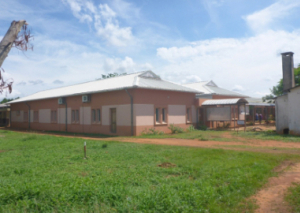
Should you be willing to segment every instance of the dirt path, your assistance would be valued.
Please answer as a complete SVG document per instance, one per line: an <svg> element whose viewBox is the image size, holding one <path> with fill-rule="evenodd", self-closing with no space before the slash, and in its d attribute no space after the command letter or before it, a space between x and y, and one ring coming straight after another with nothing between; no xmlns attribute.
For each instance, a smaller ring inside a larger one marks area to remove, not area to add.
<svg viewBox="0 0 300 213"><path fill-rule="evenodd" d="M259 208L254 212L259 213L286 213L291 212L290 206L286 202L284 199L287 192L288 188L292 186L292 183L300 183L300 163L295 164L291 162L284 162L281 166L277 168L277 172L281 172L278 177L271 177L266 185L256 194L249 199L255 199Z"/></svg>

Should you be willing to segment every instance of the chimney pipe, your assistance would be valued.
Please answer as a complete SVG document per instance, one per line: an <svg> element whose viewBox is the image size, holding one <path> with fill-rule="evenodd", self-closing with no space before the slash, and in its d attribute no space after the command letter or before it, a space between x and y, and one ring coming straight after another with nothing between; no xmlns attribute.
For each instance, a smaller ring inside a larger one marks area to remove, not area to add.
<svg viewBox="0 0 300 213"><path fill-rule="evenodd" d="M294 72L293 52L284 52L286 53L281 53L282 57L282 61L283 77L283 91L284 93L288 92L288 90L294 87L295 87Z"/></svg>

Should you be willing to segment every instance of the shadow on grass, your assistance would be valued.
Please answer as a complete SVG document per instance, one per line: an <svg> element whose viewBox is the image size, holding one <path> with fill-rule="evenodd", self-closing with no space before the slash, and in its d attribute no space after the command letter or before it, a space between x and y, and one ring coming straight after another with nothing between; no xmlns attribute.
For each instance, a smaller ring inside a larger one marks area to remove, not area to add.
<svg viewBox="0 0 300 213"><path fill-rule="evenodd" d="M272 140L290 142L300 142L300 136L285 134L279 134L274 131L264 131L260 132L245 132L233 133L233 135L235 135L243 137L249 137L259 139L268 140Z"/></svg>
<svg viewBox="0 0 300 213"><path fill-rule="evenodd" d="M100 134L90 133L76 133L72 132L58 131L45 131L45 133L60 135L73 136L85 137L96 138L106 138L119 137L121 136L113 135Z"/></svg>

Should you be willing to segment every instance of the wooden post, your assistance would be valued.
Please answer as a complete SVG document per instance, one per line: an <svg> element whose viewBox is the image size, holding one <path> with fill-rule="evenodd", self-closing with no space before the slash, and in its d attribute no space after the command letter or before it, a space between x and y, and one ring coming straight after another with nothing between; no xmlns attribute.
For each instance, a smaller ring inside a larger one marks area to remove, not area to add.
<svg viewBox="0 0 300 213"><path fill-rule="evenodd" d="M235 130L235 104L233 109L234 111L233 115L234 113L234 121L233 119L234 123L234 132Z"/></svg>
<svg viewBox="0 0 300 213"><path fill-rule="evenodd" d="M244 103L244 114L245 112L244 117L244 133L246 129L246 103Z"/></svg>
<svg viewBox="0 0 300 213"><path fill-rule="evenodd" d="M86 160L86 142L84 142L84 157Z"/></svg>

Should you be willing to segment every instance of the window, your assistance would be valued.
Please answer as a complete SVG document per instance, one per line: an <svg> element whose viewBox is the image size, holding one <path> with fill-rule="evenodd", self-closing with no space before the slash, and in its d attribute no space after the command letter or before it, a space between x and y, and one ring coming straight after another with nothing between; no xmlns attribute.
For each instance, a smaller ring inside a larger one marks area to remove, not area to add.
<svg viewBox="0 0 300 213"><path fill-rule="evenodd" d="M164 108L162 108L162 122L165 123L166 123L166 109Z"/></svg>
<svg viewBox="0 0 300 213"><path fill-rule="evenodd" d="M33 114L33 122L39 122L39 115L38 111L34 111Z"/></svg>
<svg viewBox="0 0 300 213"><path fill-rule="evenodd" d="M74 122L75 122L75 110L72 110L72 114L71 121Z"/></svg>
<svg viewBox="0 0 300 213"><path fill-rule="evenodd" d="M51 113L51 121L52 123L56 123L57 121L57 111L56 110L52 110Z"/></svg>
<svg viewBox="0 0 300 213"><path fill-rule="evenodd" d="M71 116L72 123L78 123L79 121L79 110L72 110L72 118Z"/></svg>
<svg viewBox="0 0 300 213"><path fill-rule="evenodd" d="M159 110L160 112L159 108L156 108L156 114L155 112L156 119L156 123L160 123L159 114Z"/></svg>
<svg viewBox="0 0 300 213"><path fill-rule="evenodd" d="M100 124L101 120L101 113L100 109L97 109L97 122L99 122Z"/></svg>
<svg viewBox="0 0 300 213"><path fill-rule="evenodd" d="M20 116L20 110L17 110L16 113L17 116Z"/></svg>
<svg viewBox="0 0 300 213"><path fill-rule="evenodd" d="M186 113L186 118L187 122L190 122L190 108L187 108Z"/></svg>
<svg viewBox="0 0 300 213"><path fill-rule="evenodd" d="M92 109L92 123L100 123L101 121L101 113L100 109Z"/></svg>
<svg viewBox="0 0 300 213"><path fill-rule="evenodd" d="M26 122L28 121L28 112L24 112L23 115L23 121Z"/></svg>
<svg viewBox="0 0 300 213"><path fill-rule="evenodd" d="M92 122L95 123L96 121L96 110L94 109L92 109Z"/></svg>
<svg viewBox="0 0 300 213"><path fill-rule="evenodd" d="M160 124L158 125L165 124L167 123L167 109L165 108L155 108L155 124Z"/></svg>

